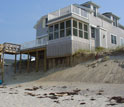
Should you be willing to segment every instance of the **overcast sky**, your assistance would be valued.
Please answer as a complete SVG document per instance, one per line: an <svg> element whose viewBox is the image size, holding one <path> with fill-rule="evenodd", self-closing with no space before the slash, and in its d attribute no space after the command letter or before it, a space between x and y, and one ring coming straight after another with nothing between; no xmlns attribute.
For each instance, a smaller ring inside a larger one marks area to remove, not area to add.
<svg viewBox="0 0 124 107"><path fill-rule="evenodd" d="M34 28L33 27L36 23L39 18L40 20L40 17L48 13L56 10L60 8L62 8L71 4L78 3L80 4L85 2L88 0L0 0L0 43L8 42L15 43L19 43L19 44L24 42L34 40L36 35L36 32ZM112 12L117 15L121 18L120 23L124 25L124 0L91 0L100 6L99 12L103 13L104 12Z"/></svg>

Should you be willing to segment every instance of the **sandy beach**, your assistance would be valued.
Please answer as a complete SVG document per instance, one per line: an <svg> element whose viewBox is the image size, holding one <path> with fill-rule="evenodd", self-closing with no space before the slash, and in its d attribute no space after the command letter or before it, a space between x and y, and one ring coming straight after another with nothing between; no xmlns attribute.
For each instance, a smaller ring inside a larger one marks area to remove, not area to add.
<svg viewBox="0 0 124 107"><path fill-rule="evenodd" d="M11 66L6 67L5 71L5 83L2 85L0 85L0 107L112 107L110 106L119 107L124 107L124 83L123 85L124 79L124 73L123 62L124 56L115 56L110 58L110 60L103 61L100 59L96 61L92 61L85 63L79 64L73 67L63 68L53 69L45 73L43 71L26 73L26 72L14 74L13 71L12 73L13 69Z"/></svg>
<svg viewBox="0 0 124 107"><path fill-rule="evenodd" d="M93 84L81 83L75 82L77 83L72 82L74 83L54 82L45 82L41 83L41 82L36 81L34 82L24 83L20 84L10 85L2 87L0 87L0 107L71 107L112 107L110 106L119 107L124 107L124 104L122 103L118 103L114 100L111 100L112 97L117 96L115 97L120 96L124 97L123 93L124 91L124 85L120 84ZM55 96L55 93L58 93L58 95ZM77 89L77 93L72 93L75 92L76 92Z"/></svg>

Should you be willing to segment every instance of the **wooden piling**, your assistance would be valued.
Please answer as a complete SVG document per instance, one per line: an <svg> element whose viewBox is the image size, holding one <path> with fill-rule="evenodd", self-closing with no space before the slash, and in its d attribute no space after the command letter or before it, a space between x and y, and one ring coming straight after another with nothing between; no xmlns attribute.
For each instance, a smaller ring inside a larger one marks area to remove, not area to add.
<svg viewBox="0 0 124 107"><path fill-rule="evenodd" d="M4 82L4 52L2 55L1 62L2 74L2 82Z"/></svg>
<svg viewBox="0 0 124 107"><path fill-rule="evenodd" d="M17 54L15 54L15 65L14 63L15 67L14 73L16 73L16 68L17 58Z"/></svg>
<svg viewBox="0 0 124 107"><path fill-rule="evenodd" d="M30 61L29 57L29 53L28 51L28 55L27 64L27 72L29 72Z"/></svg>
<svg viewBox="0 0 124 107"><path fill-rule="evenodd" d="M20 52L20 59L19 68L21 74L21 68L22 58L22 54Z"/></svg>
<svg viewBox="0 0 124 107"><path fill-rule="evenodd" d="M46 50L44 50L44 72L46 72L47 68L47 61L46 54Z"/></svg>
<svg viewBox="0 0 124 107"><path fill-rule="evenodd" d="M40 71L39 70L39 56L38 58L39 54L38 56L38 50L36 53L36 72Z"/></svg>

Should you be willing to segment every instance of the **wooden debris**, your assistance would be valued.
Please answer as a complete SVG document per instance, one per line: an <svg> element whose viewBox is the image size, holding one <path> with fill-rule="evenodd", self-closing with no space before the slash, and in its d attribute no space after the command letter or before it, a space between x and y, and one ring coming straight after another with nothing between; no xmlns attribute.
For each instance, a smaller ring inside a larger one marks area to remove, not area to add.
<svg viewBox="0 0 124 107"><path fill-rule="evenodd" d="M124 98L123 98L120 96L116 97L113 97L109 100L112 101L110 100L115 100L117 104L118 103L124 103Z"/></svg>
<svg viewBox="0 0 124 107"><path fill-rule="evenodd" d="M87 104L84 102L82 103L79 104L82 105Z"/></svg>

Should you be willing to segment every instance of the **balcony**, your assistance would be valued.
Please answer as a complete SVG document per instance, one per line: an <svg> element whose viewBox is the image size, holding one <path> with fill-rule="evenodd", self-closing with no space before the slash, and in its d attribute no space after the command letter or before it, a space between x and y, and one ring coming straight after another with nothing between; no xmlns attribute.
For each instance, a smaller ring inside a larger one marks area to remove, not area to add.
<svg viewBox="0 0 124 107"><path fill-rule="evenodd" d="M69 5L71 6L68 6L64 8L58 10L54 12L48 14L48 19L49 21L56 18L66 15L72 13L85 18L88 19L88 13L85 9L81 8L78 8L80 7L73 5Z"/></svg>
<svg viewBox="0 0 124 107"><path fill-rule="evenodd" d="M32 41L26 42L22 44L21 45L21 50L24 50L34 48L46 46L48 43L48 38L47 37L43 37L45 38L37 39Z"/></svg>

